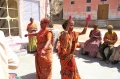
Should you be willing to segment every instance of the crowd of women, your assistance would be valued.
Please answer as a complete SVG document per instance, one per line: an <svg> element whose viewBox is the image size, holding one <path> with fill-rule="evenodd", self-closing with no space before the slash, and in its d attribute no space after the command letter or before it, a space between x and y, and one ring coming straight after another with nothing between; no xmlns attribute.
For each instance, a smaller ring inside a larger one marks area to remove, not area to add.
<svg viewBox="0 0 120 79"><path fill-rule="evenodd" d="M67 21L66 19L62 25L64 31L61 32L59 38L59 46L57 46L58 52L58 56L60 61L61 69L60 74L61 72L61 79L81 79L80 75L79 74L75 60L74 54L76 49L78 45L77 46L78 40L78 36L86 33L88 26L89 23L91 18L89 14L88 17L86 19L85 25L82 31L81 32L77 32L73 31L74 27L74 20L73 22L71 15ZM41 29L39 32L36 32L36 28L34 26L33 21L28 25L27 30L28 30L31 32L27 32L29 33L24 36L32 37L36 37L36 39L34 38L35 41L37 38L36 48L35 60L36 70L36 79L52 79L51 74L52 76L52 56L53 52L54 38L53 32L48 28L50 22L48 19L44 18L43 18L40 23ZM105 41L102 45L101 42L101 34L97 27L97 25L93 25L94 29L90 32L90 39L86 41L85 45L84 46L84 53L82 54L88 53L90 57L96 57L96 55L99 50L99 46L101 45L101 56L104 58L101 60L106 60L106 62L107 62L112 52L112 48L114 44L117 40L117 35L115 32L109 31L110 30L112 30L112 26L110 26L108 27L108 32L105 34L104 39ZM104 57L104 52L102 51L106 48L104 47L109 47L110 54L107 55L107 57ZM29 48L31 52L32 50L32 45L33 44L29 44ZM34 48L33 46L33 51L35 51ZM32 27L33 27L34 27L33 30ZM32 30L30 31L31 28ZM115 57L118 58L120 57ZM30 27L31 27L30 29L29 28ZM30 43L30 41L28 42ZM117 61L116 59L115 61ZM31 22L31 19L30 20Z"/></svg>

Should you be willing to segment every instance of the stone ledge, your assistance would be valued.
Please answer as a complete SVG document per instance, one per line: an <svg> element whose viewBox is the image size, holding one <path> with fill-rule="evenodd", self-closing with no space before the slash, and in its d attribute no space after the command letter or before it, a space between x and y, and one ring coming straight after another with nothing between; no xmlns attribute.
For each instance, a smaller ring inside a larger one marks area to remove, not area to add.
<svg viewBox="0 0 120 79"><path fill-rule="evenodd" d="M81 47L76 49L76 53L74 54L78 54L83 52L84 44L85 41L81 40L78 40L81 46ZM114 51L110 58L110 60L113 60L115 54L116 48L120 45L116 44L114 46ZM100 52L97 53L97 58L103 58L100 56ZM105 54L105 56L108 52L108 48L107 48L104 50Z"/></svg>
<svg viewBox="0 0 120 79"><path fill-rule="evenodd" d="M22 56L27 55L27 50L26 49L22 49L20 50L14 51L18 56Z"/></svg>

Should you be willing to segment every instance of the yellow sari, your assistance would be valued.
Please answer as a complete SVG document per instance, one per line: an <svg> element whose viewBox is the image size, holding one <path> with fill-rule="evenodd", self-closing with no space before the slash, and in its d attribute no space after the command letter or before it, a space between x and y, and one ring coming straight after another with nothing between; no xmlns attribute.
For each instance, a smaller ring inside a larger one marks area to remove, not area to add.
<svg viewBox="0 0 120 79"><path fill-rule="evenodd" d="M36 45L37 41L36 36L29 36L28 39L29 39L28 48L28 52L35 52L36 50ZM31 33L35 33L37 29L37 28L36 24L33 23L31 24L32 23L28 24L27 28L28 34Z"/></svg>

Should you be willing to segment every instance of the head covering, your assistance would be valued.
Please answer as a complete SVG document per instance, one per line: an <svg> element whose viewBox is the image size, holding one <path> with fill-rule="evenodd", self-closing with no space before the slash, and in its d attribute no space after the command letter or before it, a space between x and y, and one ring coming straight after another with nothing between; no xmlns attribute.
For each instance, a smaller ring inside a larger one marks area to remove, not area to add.
<svg viewBox="0 0 120 79"><path fill-rule="evenodd" d="M70 14L69 19L69 23L72 25L74 25L74 21L72 20L72 16Z"/></svg>
<svg viewBox="0 0 120 79"><path fill-rule="evenodd" d="M108 25L107 28L107 29L111 29L112 31L113 27L112 25Z"/></svg>
<svg viewBox="0 0 120 79"><path fill-rule="evenodd" d="M96 24L94 24L93 27L95 26L98 27L98 25Z"/></svg>
<svg viewBox="0 0 120 79"><path fill-rule="evenodd" d="M46 18L44 18L40 21L43 22L46 24L49 24L51 22Z"/></svg>
<svg viewBox="0 0 120 79"><path fill-rule="evenodd" d="M30 21L32 24L34 20L31 16Z"/></svg>
<svg viewBox="0 0 120 79"><path fill-rule="evenodd" d="M33 20L32 16L30 19Z"/></svg>

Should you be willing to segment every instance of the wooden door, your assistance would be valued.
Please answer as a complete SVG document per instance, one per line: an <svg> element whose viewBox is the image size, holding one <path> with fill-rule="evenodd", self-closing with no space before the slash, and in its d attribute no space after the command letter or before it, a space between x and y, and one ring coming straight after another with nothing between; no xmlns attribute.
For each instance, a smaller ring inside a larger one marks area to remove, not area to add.
<svg viewBox="0 0 120 79"><path fill-rule="evenodd" d="M104 20L108 19L109 6L109 4L100 4L99 6L98 4L98 9L97 16L98 20Z"/></svg>

